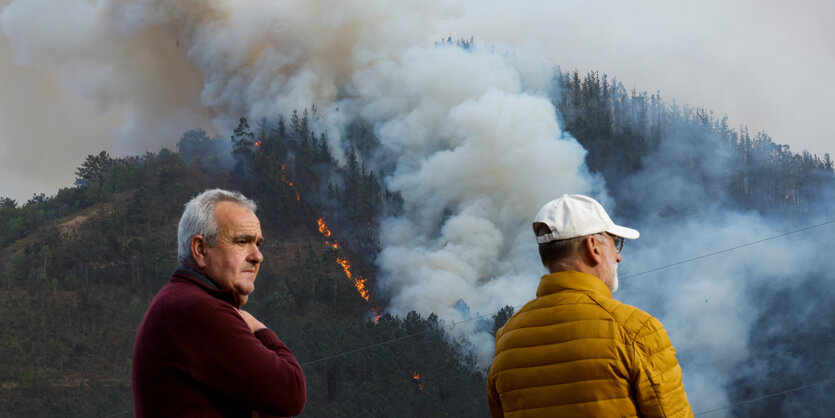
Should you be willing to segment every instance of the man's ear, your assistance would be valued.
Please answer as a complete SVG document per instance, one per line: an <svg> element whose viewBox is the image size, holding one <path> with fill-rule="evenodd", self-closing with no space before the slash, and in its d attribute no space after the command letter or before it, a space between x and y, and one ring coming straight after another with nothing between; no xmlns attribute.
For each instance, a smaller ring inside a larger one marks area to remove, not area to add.
<svg viewBox="0 0 835 418"><path fill-rule="evenodd" d="M190 243L191 254L194 261L196 265L195 267L202 269L206 267L206 252L208 248L208 241L200 234L192 236Z"/></svg>
<svg viewBox="0 0 835 418"><path fill-rule="evenodd" d="M602 246L600 242L592 235L585 237L582 244L584 248L583 253L587 258L589 266L597 266L603 262Z"/></svg>

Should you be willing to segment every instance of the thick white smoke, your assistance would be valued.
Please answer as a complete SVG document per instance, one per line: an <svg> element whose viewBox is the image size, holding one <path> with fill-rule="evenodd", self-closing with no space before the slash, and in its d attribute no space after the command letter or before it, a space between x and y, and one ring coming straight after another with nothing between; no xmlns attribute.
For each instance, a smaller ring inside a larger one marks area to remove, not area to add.
<svg viewBox="0 0 835 418"><path fill-rule="evenodd" d="M435 312L448 321L461 321L477 314L492 314L504 305L520 305L534 294L541 268L529 222L531 215L550 198L566 192L594 193L601 190L599 183L587 173L583 161L586 152L570 137L562 139L554 108L547 99L524 93L516 70L493 54L450 47L412 50L402 64L388 68L394 79L409 79L408 88L375 92L367 108L376 108L378 103L418 103L391 117L384 117L378 125L378 134L388 157L397 158L396 168L386 179L389 190L400 193L404 201L404 210L395 217L384 220L380 233L383 250L379 260L383 288L393 294L391 310L401 315L413 309L423 313ZM489 362L492 351L492 339L485 331L476 346L483 361ZM444 62L439 66L408 65L413 58L420 62ZM468 77L470 71L483 73ZM472 330L472 322L463 329Z"/></svg>
<svg viewBox="0 0 835 418"><path fill-rule="evenodd" d="M387 188L403 196L403 212L382 222L380 263L380 288L391 296L393 313L436 313L446 321L459 321L477 314L490 314L506 304L518 305L533 295L540 272L528 220L541 204L562 193L588 193L606 197L601 182L589 175L584 166L585 151L561 130L548 95L553 73L535 51L502 54L487 48L434 47L433 42L444 37L436 28L443 21L463 18L464 3L433 1L394 6L388 2L370 0L347 3L335 1L266 1L232 2L215 0L139 1L14 1L2 11L2 29L15 48L17 62L57 71L65 88L104 107L118 104L128 108L120 139L129 144L172 138L211 119L215 129L228 132L241 114L257 120L316 105L324 109L322 122L327 129L333 153L342 160L346 145L341 143L342 125L359 116L373 125L382 145L371 163L372 168L394 167L384 172ZM482 364L489 362L493 342L485 331L478 346ZM472 331L473 323L455 330L457 336Z"/></svg>
<svg viewBox="0 0 835 418"><path fill-rule="evenodd" d="M403 211L382 221L379 285L391 298L391 313L435 313L448 323L491 313L506 305L518 306L533 297L541 268L529 221L543 203L563 193L585 193L599 198L609 210L615 209L601 179L589 174L584 164L585 150L561 128L548 95L553 74L532 45L509 54L481 45L468 50L450 46L435 47L432 42L443 38L442 23L454 21L469 28L497 24L470 16L479 2L428 1L403 3L378 0L341 1L104 0L16 0L3 10L0 25L14 48L18 63L56 71L66 89L103 107L121 106L128 116L118 137L124 151L170 146L186 129L199 128L228 132L241 114L260 120L317 104L335 156L344 156L343 129L356 116L372 124L381 144L377 154L366 163L383 174L387 188L403 197ZM766 256L753 249L630 279L629 274L783 231L756 215L709 210L691 219L646 219L632 226L643 232L640 241L628 242L620 270L622 291L617 296L660 317L668 329L685 370L685 383L696 410L724 404L730 369L748 358L747 335L760 308L748 294L751 277L790 274L802 261L797 257L811 245L797 240L771 248ZM665 201L701 197L698 187L690 189L675 176L646 175L630 185L648 206L660 210ZM491 361L492 337L469 322L452 329L454 336L466 335L477 349L482 367Z"/></svg>

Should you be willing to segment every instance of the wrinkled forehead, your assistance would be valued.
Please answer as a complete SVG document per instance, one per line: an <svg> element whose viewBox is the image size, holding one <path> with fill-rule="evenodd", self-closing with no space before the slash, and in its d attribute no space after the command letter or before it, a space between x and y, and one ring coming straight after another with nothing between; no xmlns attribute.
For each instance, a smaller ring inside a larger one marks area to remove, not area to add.
<svg viewBox="0 0 835 418"><path fill-rule="evenodd" d="M236 232L247 232L252 233L256 232L260 235L261 228L259 219L250 209L234 202L224 201L218 203L215 207L215 218L221 231Z"/></svg>

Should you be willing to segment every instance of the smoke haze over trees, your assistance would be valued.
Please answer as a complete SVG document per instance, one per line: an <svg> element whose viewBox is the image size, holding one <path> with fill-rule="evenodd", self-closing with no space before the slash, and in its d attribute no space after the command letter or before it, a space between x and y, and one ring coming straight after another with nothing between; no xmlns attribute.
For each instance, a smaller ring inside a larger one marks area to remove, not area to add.
<svg viewBox="0 0 835 418"><path fill-rule="evenodd" d="M375 277L381 219L405 205L362 160L371 160L380 139L360 121L354 122L345 164L338 164L328 151L326 133L314 129L315 112L304 111L251 125L245 118L229 138L209 138L204 131L189 131L177 142L178 151L132 157L88 156L76 174L85 181L50 198L38 197L22 205L4 198L2 224L4 309L10 341L3 349L3 358L18 358L1 378L11 390L3 401L7 412L66 411L71 414L105 414L130 405L128 365L134 332L148 302L174 266L174 231L182 202L206 186L235 187L256 198L263 209L258 216L275 239L250 308L276 327L304 363L346 350L421 332L428 334L307 366L312 392L308 416L324 416L361 407L372 416L460 411L455 416L483 408L481 379L472 339L449 345L442 317L414 312L398 317L383 315L376 324L369 319L397 293L378 286ZM827 244L806 234L788 242L772 241L764 251L782 253L774 270L769 257L742 251L716 262L630 278L630 273L705 252L744 243L827 218L824 203L834 183L830 158L792 153L761 132L752 139L743 128L732 130L704 110L680 109L644 93L626 93L618 83L596 74L555 73L558 87L551 98L567 128L587 150L587 165L605 179L617 216L642 230L642 239L627 244L622 298L649 310L664 320L678 350L691 400L699 411L828 378L820 351L831 352L826 320L831 288L825 263L798 268L793 254L809 240L826 249ZM769 400L731 410L735 416L756 416L779 407L786 415L806 411L812 417L829 407L819 388L788 397ZM333 260L348 255L371 282L372 302L364 302ZM510 315L505 304L492 312L466 312L486 316L474 322L470 332L491 334ZM336 250L323 246L314 221L323 216L345 246ZM42 331L31 333L22 324L37 321ZM467 309L466 294L454 309ZM657 248L664 235L675 238ZM406 392L415 394L414 401L404 401ZM48 389L50 401L36 394Z"/></svg>
<svg viewBox="0 0 835 418"><path fill-rule="evenodd" d="M18 3L3 12L3 27L30 66L56 66L67 84L104 103L125 101L136 105L128 136L170 145L176 138L160 134L160 126L179 126L177 150L122 157L92 150L77 170L78 184L51 197L36 195L26 204L0 199L0 263L4 335L12 336L0 350L4 363L2 410L26 415L51 414L106 415L130 408L128 363L135 330L147 304L173 268L176 222L183 203L205 187L236 188L257 200L266 233L265 264L249 306L294 349L309 376L309 417L354 414L368 416L435 415L468 416L485 414L482 372L491 362L493 333L513 308L532 298L542 272L528 222L542 204L563 193L586 193L599 199L619 222L639 229L643 236L625 247L620 298L662 319L678 352L690 401L697 412L823 380L832 372L822 361L832 357L830 314L833 293L831 225L649 273L655 268L834 219L832 157L792 152L761 132L752 134L707 111L665 102L658 94L630 91L603 74L555 71L536 50L509 51L470 40L434 42L425 38L427 21L459 12L445 2L422 3L408 14L394 7L355 7L325 1L326 14L302 1L271 9L258 1L246 7L219 1L189 1L182 8L160 0L139 4L124 0L75 7L67 22L82 22L89 32L68 33L63 43L28 35L45 2ZM760 416L774 410L790 416L818 415L834 406L820 389L728 409L729 415ZM201 112L186 112L181 102L193 88L195 72L202 73ZM331 355L415 334L419 335L330 359ZM207 118L221 135L199 130ZM359 291L360 278L371 291L367 301ZM329 237L316 220L328 223Z"/></svg>

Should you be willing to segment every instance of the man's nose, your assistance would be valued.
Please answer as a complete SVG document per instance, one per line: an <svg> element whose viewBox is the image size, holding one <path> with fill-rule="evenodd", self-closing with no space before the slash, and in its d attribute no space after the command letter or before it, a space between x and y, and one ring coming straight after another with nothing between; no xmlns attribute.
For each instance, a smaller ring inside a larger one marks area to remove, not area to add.
<svg viewBox="0 0 835 418"><path fill-rule="evenodd" d="M260 250L261 249L257 246L253 246L253 250L249 253L247 260L254 263L261 263L263 260L263 255Z"/></svg>
<svg viewBox="0 0 835 418"><path fill-rule="evenodd" d="M619 253L617 253L616 260L619 264L621 262L622 258L621 254Z"/></svg>

